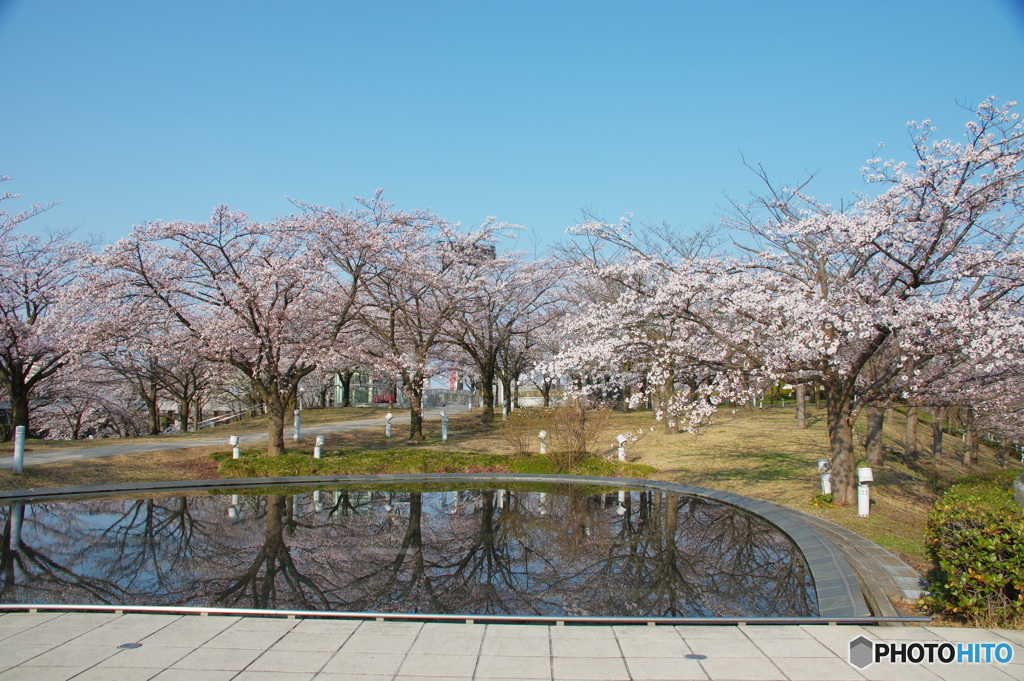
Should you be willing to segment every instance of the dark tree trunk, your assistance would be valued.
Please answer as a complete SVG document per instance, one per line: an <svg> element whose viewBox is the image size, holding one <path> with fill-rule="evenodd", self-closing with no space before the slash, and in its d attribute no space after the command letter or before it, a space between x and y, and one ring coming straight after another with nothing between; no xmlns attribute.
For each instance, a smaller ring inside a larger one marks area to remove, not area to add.
<svg viewBox="0 0 1024 681"><path fill-rule="evenodd" d="M868 466L883 466L882 441L882 436L884 421L884 410L880 407L869 406L865 408L867 424L867 435L865 444L866 450L866 461Z"/></svg>
<svg viewBox="0 0 1024 681"><path fill-rule="evenodd" d="M831 455L832 483L835 504L842 507L857 504L857 494L854 467L852 430L850 419L853 405L840 388L829 386L826 405L827 409L827 426Z"/></svg>
<svg viewBox="0 0 1024 681"><path fill-rule="evenodd" d="M932 409L932 458L937 463L941 460L943 439L943 421L945 417L946 408L942 407L937 407Z"/></svg>
<svg viewBox="0 0 1024 681"><path fill-rule="evenodd" d="M796 386L796 417L798 428L807 429L805 398L806 389L804 384L800 384Z"/></svg>
<svg viewBox="0 0 1024 681"><path fill-rule="evenodd" d="M494 420L494 387L495 367L493 363L478 363L478 367L481 372L481 382L480 389L481 393L482 411L481 418L483 423L492 423Z"/></svg>
<svg viewBox="0 0 1024 681"><path fill-rule="evenodd" d="M351 407L351 382L353 375L353 371L349 371L340 373L340 379L342 390L341 403L340 407L344 408Z"/></svg>
<svg viewBox="0 0 1024 681"><path fill-rule="evenodd" d="M905 438L904 449L905 457L909 460L916 460L919 455L917 440L918 410L916 406L910 406L907 410L905 428Z"/></svg>
<svg viewBox="0 0 1024 681"><path fill-rule="evenodd" d="M423 389L423 372L417 372L411 375L403 374L403 389L410 402L410 428L409 441L423 440L423 411L422 407Z"/></svg>

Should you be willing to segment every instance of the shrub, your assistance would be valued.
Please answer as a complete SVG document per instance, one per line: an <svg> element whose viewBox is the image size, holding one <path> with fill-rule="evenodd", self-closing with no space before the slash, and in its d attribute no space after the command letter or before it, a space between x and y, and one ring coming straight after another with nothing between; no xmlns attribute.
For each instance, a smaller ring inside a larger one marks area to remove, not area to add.
<svg viewBox="0 0 1024 681"><path fill-rule="evenodd" d="M511 447L513 455L521 457L528 456L535 448L539 448L538 432L547 426L544 412L534 409L520 409L512 412L499 426L501 435Z"/></svg>
<svg viewBox="0 0 1024 681"><path fill-rule="evenodd" d="M951 487L936 503L928 519L928 550L936 565L930 575L931 593L924 601L933 612L964 620L991 623L1010 622L1024 615L1024 513L1013 501L1012 484L1019 471L1000 471L993 474L965 479Z"/></svg>
<svg viewBox="0 0 1024 681"><path fill-rule="evenodd" d="M588 410L581 406L564 404L549 411L549 456L557 472L571 469L577 466L586 458L597 454L606 440L610 440L609 432L609 413L607 409Z"/></svg>

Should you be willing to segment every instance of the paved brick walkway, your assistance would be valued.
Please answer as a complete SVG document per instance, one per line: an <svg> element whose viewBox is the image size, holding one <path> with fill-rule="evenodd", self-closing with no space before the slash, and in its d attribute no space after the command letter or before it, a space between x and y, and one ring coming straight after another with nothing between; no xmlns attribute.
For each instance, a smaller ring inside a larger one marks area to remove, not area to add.
<svg viewBox="0 0 1024 681"><path fill-rule="evenodd" d="M746 680L939 679L958 681L1024 679L1024 631L942 628L835 626L564 626L457 624L186 615L16 612L0 615L0 680L65 681L126 681L200 679L204 681L330 681L607 680L742 679ZM862 635L874 641L932 641L1008 643L1014 647L1011 664L873 664L860 671L846 662L850 640ZM142 643L135 649L118 648L124 643ZM704 659L687 659L692 654L704 655Z"/></svg>

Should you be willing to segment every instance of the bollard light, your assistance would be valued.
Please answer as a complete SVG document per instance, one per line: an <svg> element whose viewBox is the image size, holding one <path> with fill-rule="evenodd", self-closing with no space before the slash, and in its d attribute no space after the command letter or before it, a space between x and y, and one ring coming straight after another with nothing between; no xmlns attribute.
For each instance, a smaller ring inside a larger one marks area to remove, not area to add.
<svg viewBox="0 0 1024 681"><path fill-rule="evenodd" d="M538 435L540 442L540 449L539 447L540 454L547 454L546 441L548 434L545 430L541 430Z"/></svg>
<svg viewBox="0 0 1024 681"><path fill-rule="evenodd" d="M388 412L385 417L386 424L385 429L385 434L387 438L392 437L392 424L393 414L390 412Z"/></svg>
<svg viewBox="0 0 1024 681"><path fill-rule="evenodd" d="M873 481L872 469L868 467L857 468L858 476L858 513L860 517L868 517L870 508L870 494L869 487L866 483Z"/></svg>
<svg viewBox="0 0 1024 681"><path fill-rule="evenodd" d="M10 506L11 532L9 539L9 547L11 551L19 551L20 547L24 509L22 502L15 502Z"/></svg>
<svg viewBox="0 0 1024 681"><path fill-rule="evenodd" d="M620 433L616 438L618 445L618 461L626 461L625 443L628 439L626 435Z"/></svg>
<svg viewBox="0 0 1024 681"><path fill-rule="evenodd" d="M626 511L626 494L627 494L625 490L620 490L618 493L618 503L616 511L617 515L625 515Z"/></svg>
<svg viewBox="0 0 1024 681"><path fill-rule="evenodd" d="M314 453L313 451L314 458L319 459L321 458L321 447L325 444L325 439L323 435L317 435L315 442Z"/></svg>
<svg viewBox="0 0 1024 681"><path fill-rule="evenodd" d="M232 454L232 459L239 459L240 457L239 436L229 436L229 444L233 447Z"/></svg>
<svg viewBox="0 0 1024 681"><path fill-rule="evenodd" d="M821 483L822 495L832 494L830 464L829 460L825 459L819 459L817 463Z"/></svg>
<svg viewBox="0 0 1024 681"><path fill-rule="evenodd" d="M17 426L15 430L14 466L14 473L24 473L24 454L25 448L26 430L25 426Z"/></svg>
<svg viewBox="0 0 1024 681"><path fill-rule="evenodd" d="M322 512L323 508L321 493L322 492L318 490L314 490L313 494L314 510L317 512Z"/></svg>
<svg viewBox="0 0 1024 681"><path fill-rule="evenodd" d="M300 413L301 413L299 409L294 409L294 429L293 438L294 442L299 442L300 438Z"/></svg>
<svg viewBox="0 0 1024 681"><path fill-rule="evenodd" d="M442 441L448 441L448 416L443 408L441 411L441 437Z"/></svg>

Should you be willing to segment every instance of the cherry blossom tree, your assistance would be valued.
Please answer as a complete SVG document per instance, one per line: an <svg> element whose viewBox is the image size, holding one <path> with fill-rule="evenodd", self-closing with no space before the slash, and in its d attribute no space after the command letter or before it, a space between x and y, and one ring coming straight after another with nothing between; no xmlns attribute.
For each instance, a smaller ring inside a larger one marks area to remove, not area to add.
<svg viewBox="0 0 1024 681"><path fill-rule="evenodd" d="M46 380L55 374L68 360L85 325L75 315L72 297L67 295L80 275L88 249L84 244L71 240L69 232L49 232L43 237L19 234L14 231L20 223L42 212L54 204L48 206L36 205L14 216L0 210L0 379L10 400L13 426L29 426L30 398ZM17 195L2 193L0 201L15 199ZM10 179L0 176L0 182Z"/></svg>
<svg viewBox="0 0 1024 681"><path fill-rule="evenodd" d="M977 109L975 119L967 124L963 143L933 139L935 130L928 121L909 125L915 161L912 165L872 158L865 169L867 181L881 187L881 192L839 209L820 203L798 189L776 188L761 171L769 194L748 205L737 205L728 225L747 234L745 257L726 254L681 258L670 249L642 249L628 220L616 225L588 222L579 229L624 253L621 259L596 273L615 282L622 292L612 305L592 305L587 312L587 340L579 336L568 361L597 363L636 320L653 317L669 320L687 332L656 341L654 349L626 339L638 356L712 367L717 372L691 389L700 397L676 406L677 411L712 412L720 400L744 394L740 375L795 384L814 382L824 387L836 504L856 503L852 426L864 405L884 405L911 392L914 381L931 363L957 354L982 367L1021 363L1021 304L1024 293L1024 257L1019 246L1020 215L1024 204L1024 132L1012 103L1002 106L989 99ZM890 359L884 365L872 362L882 356ZM644 281L643 291L632 282Z"/></svg>
<svg viewBox="0 0 1024 681"><path fill-rule="evenodd" d="M102 260L109 274L104 289L111 300L136 307L141 300L147 313L171 323L189 342L182 350L213 362L229 365L244 374L266 405L268 416L268 454L284 454L283 431L287 409L294 401L300 380L314 370L321 357L330 350L340 330L332 311L346 294L333 288L310 250L308 234L299 220L285 217L270 223L251 222L245 214L218 205L208 223L152 223L136 227L131 236L104 250Z"/></svg>

